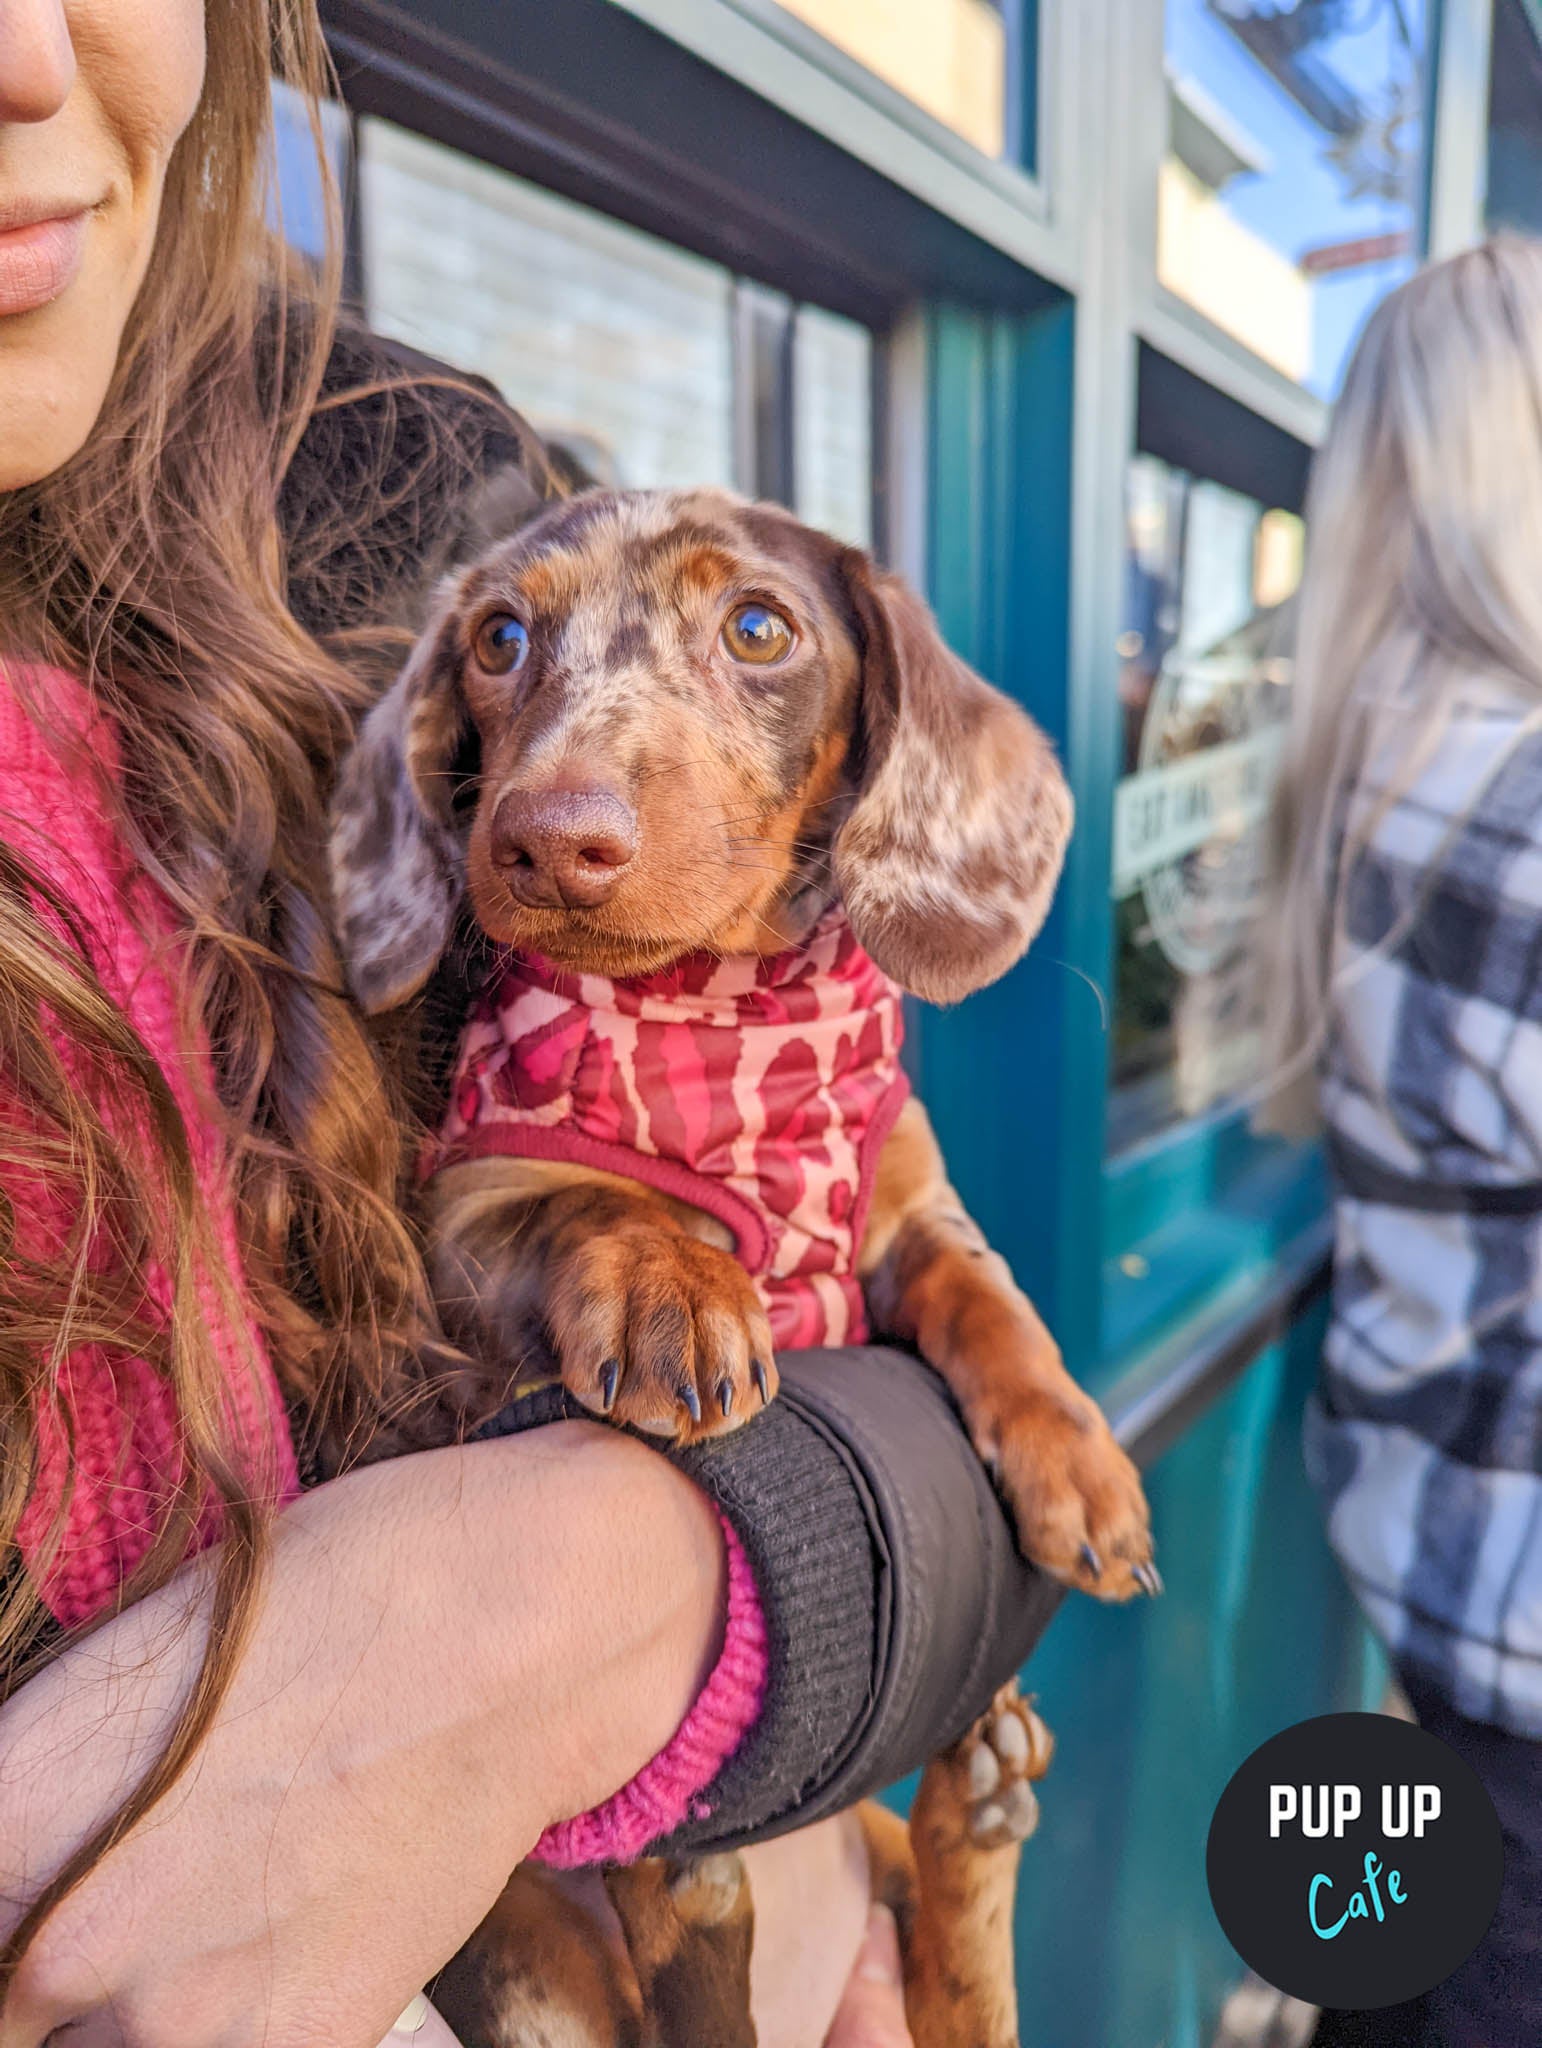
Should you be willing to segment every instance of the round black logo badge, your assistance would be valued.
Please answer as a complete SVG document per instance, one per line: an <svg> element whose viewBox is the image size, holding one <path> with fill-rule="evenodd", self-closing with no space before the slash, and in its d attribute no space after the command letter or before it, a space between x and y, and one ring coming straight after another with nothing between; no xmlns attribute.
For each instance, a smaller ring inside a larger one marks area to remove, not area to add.
<svg viewBox="0 0 1542 2048"><path fill-rule="evenodd" d="M1481 1940L1496 1910L1503 1873L1503 1838L1492 1802L1477 1776L1444 1743L1414 1725L1379 1714L1346 1713L1323 1716L1286 1729L1262 1745L1236 1771L1217 1805L1207 1844L1207 1874L1211 1899L1223 1931L1246 1964L1275 1988L1311 2005L1367 2011L1415 1998L1453 1973Z"/></svg>

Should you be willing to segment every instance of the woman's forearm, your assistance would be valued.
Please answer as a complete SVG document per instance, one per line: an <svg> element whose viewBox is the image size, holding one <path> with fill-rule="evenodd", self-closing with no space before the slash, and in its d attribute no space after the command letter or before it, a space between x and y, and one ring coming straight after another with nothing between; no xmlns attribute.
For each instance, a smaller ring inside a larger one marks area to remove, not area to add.
<svg viewBox="0 0 1542 2048"><path fill-rule="evenodd" d="M723 1537L716 1515L697 1487L651 1449L606 1427L581 1423L450 1452L426 1454L340 1482L379 1493L370 1510L396 1523L397 1571L412 1579L417 1548L446 1532L449 1552L466 1557L471 1580L448 1589L456 1621L443 1677L463 1673L478 1701L499 1768L527 1778L538 1760L541 1780L524 1793L538 1830L597 1804L633 1776L669 1741L700 1692L722 1644L726 1586Z"/></svg>
<svg viewBox="0 0 1542 2048"><path fill-rule="evenodd" d="M272 1705L323 1660L337 1704L353 1689L378 1690L381 1713L391 1714L394 1688L430 1704L430 1718L484 1739L489 1770L506 1778L532 1832L600 1801L664 1746L695 1698L722 1638L723 1551L714 1515L695 1488L648 1449L600 1427L576 1424L528 1437L425 1454L356 1472L300 1500L282 1520L267 1607L219 1721L238 1721L256 1699ZM160 1745L203 1653L205 1564L194 1564L167 1588L86 1640L0 1712L0 1832L23 1785L33 1811L81 1807L82 1776L99 1785L105 1813ZM317 1714L318 1765L328 1753L322 1686L297 1711ZM422 1703L405 1718L422 1728Z"/></svg>
<svg viewBox="0 0 1542 2048"><path fill-rule="evenodd" d="M264 1605L226 1702L196 1763L148 1824L110 1855L46 1926L22 1994L52 2026L110 1995L152 2018L161 2005L282 2020L318 1995L339 2017L339 2043L378 2041L410 1995L465 1937L543 1828L611 1794L669 1741L711 1666L721 1636L725 1554L715 1515L691 1484L647 1448L598 1426L576 1424L496 1443L422 1455L351 1475L301 1500L281 1518ZM0 1711L0 1893L25 1898L114 1805L158 1748L203 1648L198 1567L76 1646Z"/></svg>

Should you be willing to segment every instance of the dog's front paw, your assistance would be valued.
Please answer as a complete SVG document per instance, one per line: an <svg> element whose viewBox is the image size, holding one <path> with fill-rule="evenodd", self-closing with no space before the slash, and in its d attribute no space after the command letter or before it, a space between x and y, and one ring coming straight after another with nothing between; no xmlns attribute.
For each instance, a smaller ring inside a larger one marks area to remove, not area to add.
<svg viewBox="0 0 1542 2048"><path fill-rule="evenodd" d="M1005 1413L975 1431L976 1448L995 1476L1015 1518L1020 1544L1027 1559L1064 1583L1106 1600L1123 1601L1138 1593L1157 1595L1163 1587L1154 1562L1149 1512L1139 1474L1113 1436L1097 1404L1072 1385L1064 1391L1020 1393Z"/></svg>
<svg viewBox="0 0 1542 2048"><path fill-rule="evenodd" d="M589 1410L654 1434L689 1442L725 1432L744 1422L772 1397L778 1384L768 1321L751 1278L729 1252L649 1220L638 1220L586 1239L564 1254L550 1277L545 1316L564 1384Z"/></svg>

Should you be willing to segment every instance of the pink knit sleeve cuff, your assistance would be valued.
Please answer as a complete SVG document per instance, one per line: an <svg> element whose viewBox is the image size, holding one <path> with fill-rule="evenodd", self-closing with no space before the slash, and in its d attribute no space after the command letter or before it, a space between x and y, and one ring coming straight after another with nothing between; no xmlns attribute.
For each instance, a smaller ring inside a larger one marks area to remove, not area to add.
<svg viewBox="0 0 1542 2048"><path fill-rule="evenodd" d="M728 1586L726 1630L722 1651L702 1691L670 1743L625 1786L597 1808L547 1829L532 1852L535 1859L557 1868L575 1868L607 1862L630 1863L688 1819L705 1819L712 1809L703 1795L757 1720L764 1695L768 1664L766 1625L751 1568L734 1529L719 1512L727 1552Z"/></svg>

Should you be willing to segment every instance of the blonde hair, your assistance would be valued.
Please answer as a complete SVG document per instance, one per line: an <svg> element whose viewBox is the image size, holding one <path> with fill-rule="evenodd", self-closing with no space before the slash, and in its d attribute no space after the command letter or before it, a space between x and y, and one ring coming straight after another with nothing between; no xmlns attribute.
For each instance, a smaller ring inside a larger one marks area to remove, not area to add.
<svg viewBox="0 0 1542 2048"><path fill-rule="evenodd" d="M1390 295L1372 315L1355 350L1311 483L1290 727L1272 829L1274 900L1258 923L1257 955L1265 993L1266 1070L1272 1094L1260 1121L1297 1132L1312 1121L1316 1062L1326 1037L1344 877L1381 814L1351 818L1350 794L1373 759L1391 801L1408 788L1435 751L1454 707L1468 696L1500 690L1525 711L1542 712L1542 244L1508 234L1423 271Z"/></svg>

